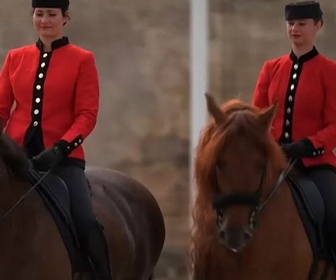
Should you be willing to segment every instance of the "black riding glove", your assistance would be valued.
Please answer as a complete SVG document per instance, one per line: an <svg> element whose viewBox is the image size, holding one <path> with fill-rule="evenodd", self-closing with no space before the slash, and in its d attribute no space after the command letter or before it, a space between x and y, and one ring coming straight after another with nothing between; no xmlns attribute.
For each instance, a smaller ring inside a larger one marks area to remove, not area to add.
<svg viewBox="0 0 336 280"><path fill-rule="evenodd" d="M304 138L302 140L290 143L282 144L281 147L287 156L289 158L294 159L298 159L306 157L315 157L314 153L315 149L312 143L309 139Z"/></svg>
<svg viewBox="0 0 336 280"><path fill-rule="evenodd" d="M32 159L33 164L37 170L41 171L45 171L49 170L53 168L66 157L66 151L65 151L63 143L59 143L61 144L55 144L52 148L48 148L44 150L39 154Z"/></svg>

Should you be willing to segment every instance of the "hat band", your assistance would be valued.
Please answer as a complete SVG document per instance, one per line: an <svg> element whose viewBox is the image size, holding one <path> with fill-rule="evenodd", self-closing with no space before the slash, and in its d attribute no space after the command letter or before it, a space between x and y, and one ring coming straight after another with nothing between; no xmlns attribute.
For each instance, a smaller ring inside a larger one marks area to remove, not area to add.
<svg viewBox="0 0 336 280"><path fill-rule="evenodd" d="M309 5L287 5L285 9L285 18L288 22L288 20L305 19L316 19L321 18L323 13L322 12L318 4L313 4Z"/></svg>
<svg viewBox="0 0 336 280"><path fill-rule="evenodd" d="M69 1L67 0L32 0L32 7L35 8L39 7L42 8L68 8L69 6Z"/></svg>

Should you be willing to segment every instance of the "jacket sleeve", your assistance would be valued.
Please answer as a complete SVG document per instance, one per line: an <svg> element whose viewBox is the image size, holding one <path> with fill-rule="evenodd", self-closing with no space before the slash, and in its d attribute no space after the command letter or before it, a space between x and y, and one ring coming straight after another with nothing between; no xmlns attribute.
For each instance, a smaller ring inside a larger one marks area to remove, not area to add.
<svg viewBox="0 0 336 280"><path fill-rule="evenodd" d="M268 62L265 62L262 67L254 90L252 102L252 105L257 107L260 108L264 108L269 106L268 92L270 83L270 79L269 66Z"/></svg>
<svg viewBox="0 0 336 280"><path fill-rule="evenodd" d="M80 63L78 76L75 91L74 122L68 131L61 137L60 141L69 143L68 150L70 152L83 142L84 139L91 133L95 126L97 119L99 104L99 81L97 69L95 63L94 55L90 52L85 52Z"/></svg>
<svg viewBox="0 0 336 280"><path fill-rule="evenodd" d="M324 95L320 97L324 99L324 105L323 116L324 128L319 131L316 135L312 135L307 138L313 143L315 148L323 147L325 149L332 150L336 148L336 81L336 63L331 62L323 68L323 72L324 70L323 77Z"/></svg>
<svg viewBox="0 0 336 280"><path fill-rule="evenodd" d="M11 54L9 51L6 58L0 73L0 116L2 123L3 127L5 127L7 123L10 116L11 109L14 102L14 97L11 84L9 75L11 62Z"/></svg>

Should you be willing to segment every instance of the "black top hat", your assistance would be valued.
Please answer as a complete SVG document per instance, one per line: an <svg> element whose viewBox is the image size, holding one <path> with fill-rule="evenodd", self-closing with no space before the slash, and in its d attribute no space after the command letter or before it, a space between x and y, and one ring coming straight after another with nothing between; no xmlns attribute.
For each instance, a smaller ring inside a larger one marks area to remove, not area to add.
<svg viewBox="0 0 336 280"><path fill-rule="evenodd" d="M39 7L40 8L56 8L67 9L69 6L69 0L32 0L32 7L35 8Z"/></svg>
<svg viewBox="0 0 336 280"><path fill-rule="evenodd" d="M318 2L314 1L304 1L302 2L298 2L287 4L285 7L285 18L288 22L290 20L303 19L319 19L322 17L323 13Z"/></svg>

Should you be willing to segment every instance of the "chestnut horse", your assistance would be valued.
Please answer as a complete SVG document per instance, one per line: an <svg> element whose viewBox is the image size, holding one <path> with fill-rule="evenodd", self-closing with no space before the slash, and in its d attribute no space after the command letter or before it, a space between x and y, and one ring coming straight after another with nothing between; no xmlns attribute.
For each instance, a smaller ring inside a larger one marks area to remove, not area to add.
<svg viewBox="0 0 336 280"><path fill-rule="evenodd" d="M210 95L206 95L208 110L213 119L204 129L196 152L195 167L195 175L196 195L192 210L193 224L191 238L190 268L193 280L286 280L335 279L332 269L328 271L324 261L318 262L316 273L312 277L311 270L313 259L313 254L308 238L285 177L291 168L281 149L271 135L270 128L276 109L276 104L264 110L259 110L239 100L232 99L219 107Z"/></svg>
<svg viewBox="0 0 336 280"><path fill-rule="evenodd" d="M68 254L58 230L51 215L48 211L39 195L34 190L27 194L31 186L27 180L28 160L20 148L3 133L1 133L0 140L0 280L51 280L90 279L88 274L77 274L72 278L72 269ZM104 225L114 280L146 280L153 279L153 272L162 250L165 237L165 231L163 217L156 201L147 188L137 181L116 171L100 168L88 168L87 175L92 187L94 209L99 221ZM7 212L25 195L27 195L11 212Z"/></svg>

